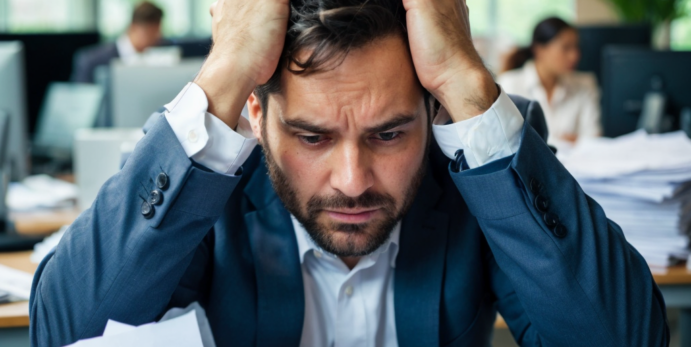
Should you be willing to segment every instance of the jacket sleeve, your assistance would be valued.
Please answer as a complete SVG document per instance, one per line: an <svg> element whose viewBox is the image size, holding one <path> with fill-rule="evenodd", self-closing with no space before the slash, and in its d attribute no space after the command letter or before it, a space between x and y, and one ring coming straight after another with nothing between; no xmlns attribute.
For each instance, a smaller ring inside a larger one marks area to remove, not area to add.
<svg viewBox="0 0 691 347"><path fill-rule="evenodd" d="M518 343L523 346L668 346L669 338L664 301L643 258L626 240L619 226L608 220L602 208L583 191L575 180L560 163L537 133L526 123L523 128L520 148L516 154L475 169L451 173L452 178L484 232L493 254L492 286L497 298L497 308L505 319ZM537 103L528 106L529 112L542 112Z"/></svg>
<svg viewBox="0 0 691 347"><path fill-rule="evenodd" d="M30 333L33 346L61 346L101 334L108 319L139 325L155 320L164 310L203 239L218 219L225 204L240 180L240 176L228 176L210 172L196 165L188 158L165 118L161 115L129 158L123 169L103 186L91 208L83 213L71 226L53 253L41 263L34 278L30 303ZM141 206L153 190L161 188L163 203L154 206L153 216L144 217Z"/></svg>

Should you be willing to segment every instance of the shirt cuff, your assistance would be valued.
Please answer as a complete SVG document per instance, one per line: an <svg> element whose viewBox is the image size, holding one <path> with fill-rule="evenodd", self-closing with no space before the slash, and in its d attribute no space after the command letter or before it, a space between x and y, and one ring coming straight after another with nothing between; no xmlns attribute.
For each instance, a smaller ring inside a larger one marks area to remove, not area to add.
<svg viewBox="0 0 691 347"><path fill-rule="evenodd" d="M218 173L229 175L234 175L251 154L257 143L257 139L253 136L249 122L245 117L240 117L237 130L233 130L217 117L208 112L208 100L203 90L194 83L188 83L173 101L165 106L166 110L165 116L188 157L200 164Z"/></svg>
<svg viewBox="0 0 691 347"><path fill-rule="evenodd" d="M468 166L472 169L515 154L519 149L521 132L524 122L523 116L506 93L502 90L499 97L492 107L483 114L465 121L449 124L451 120L447 112L443 108L433 120L433 130L435 138L445 155L453 160L457 151L463 149Z"/></svg>

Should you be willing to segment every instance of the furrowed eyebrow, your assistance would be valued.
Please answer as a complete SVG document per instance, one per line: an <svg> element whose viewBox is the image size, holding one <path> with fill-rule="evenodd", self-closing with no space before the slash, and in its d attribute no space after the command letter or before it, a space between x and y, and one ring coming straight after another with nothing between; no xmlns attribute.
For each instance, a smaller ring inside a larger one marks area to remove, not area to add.
<svg viewBox="0 0 691 347"><path fill-rule="evenodd" d="M394 128L408 124L412 122L416 119L416 115L399 115L393 119L386 122L380 125L374 126L366 129L366 132L371 133L378 133L387 131Z"/></svg>
<svg viewBox="0 0 691 347"><path fill-rule="evenodd" d="M382 124L367 128L364 130L368 133L377 133L386 131L412 122L416 119L416 115L399 115L392 119ZM326 134L335 132L335 130L315 125L301 119L287 120L281 118L280 120L284 125L317 134Z"/></svg>
<svg viewBox="0 0 691 347"><path fill-rule="evenodd" d="M287 126L304 130L312 133L319 134L325 134L333 132L333 130L314 125L303 120L285 120L281 118L280 120L283 124Z"/></svg>

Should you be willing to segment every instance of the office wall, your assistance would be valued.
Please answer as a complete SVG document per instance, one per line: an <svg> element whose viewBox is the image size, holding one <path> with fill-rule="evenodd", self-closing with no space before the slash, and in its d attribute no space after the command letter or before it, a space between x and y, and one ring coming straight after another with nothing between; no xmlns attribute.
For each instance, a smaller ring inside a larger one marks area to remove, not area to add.
<svg viewBox="0 0 691 347"><path fill-rule="evenodd" d="M576 6L576 22L579 24L594 24L615 23L618 21L617 16L613 9L603 0L576 0L575 4Z"/></svg>

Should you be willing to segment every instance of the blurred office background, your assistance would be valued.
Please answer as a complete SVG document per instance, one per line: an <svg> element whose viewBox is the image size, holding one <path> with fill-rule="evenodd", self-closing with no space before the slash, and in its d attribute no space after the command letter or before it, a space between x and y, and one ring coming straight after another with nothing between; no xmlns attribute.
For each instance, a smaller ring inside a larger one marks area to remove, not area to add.
<svg viewBox="0 0 691 347"><path fill-rule="evenodd" d="M69 224L80 211L89 207L101 185L117 171L142 135L140 129L150 115L172 99L197 72L210 48L211 20L208 9L213 0L150 0L164 12L161 27L162 40L134 62L116 58L89 73L91 83L75 83L75 57L98 45L117 42L130 28L133 12L141 0L0 0L0 203L0 229L0 265L7 251L29 250L61 225ZM577 69L593 76L599 93L602 135L614 138L642 129L650 133L691 132L691 0L467 0L470 10L474 40L488 67L497 75L501 75L506 57L517 48L530 45L535 25L547 17L558 16L579 30L581 58ZM622 217L617 222L653 268L662 273L675 268L682 282L664 278L678 296L669 296L673 346L691 346L691 272L685 272L683 261L688 258L690 217L688 180L646 184L645 199L636 202L634 207L620 202L632 200L612 182L628 187L629 180L610 177L605 183L592 179L581 182L591 195L603 193L601 202L612 202L605 209L609 216L630 216L632 208L656 211L645 223L635 218ZM26 346L27 333L23 318L8 326L2 322L8 308L0 305L0 346ZM42 253L60 238L58 234L37 246L32 265L23 267L31 271ZM500 327L495 334L495 346L513 346L509 330ZM674 167L674 177L686 177L691 167ZM685 337L680 337L679 325L688 328ZM648 182L646 177L637 177L637 182ZM645 224L666 226L658 230ZM671 216L663 221L657 217Z"/></svg>

